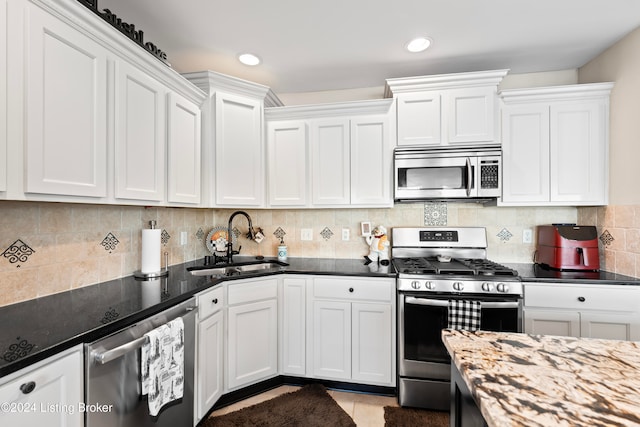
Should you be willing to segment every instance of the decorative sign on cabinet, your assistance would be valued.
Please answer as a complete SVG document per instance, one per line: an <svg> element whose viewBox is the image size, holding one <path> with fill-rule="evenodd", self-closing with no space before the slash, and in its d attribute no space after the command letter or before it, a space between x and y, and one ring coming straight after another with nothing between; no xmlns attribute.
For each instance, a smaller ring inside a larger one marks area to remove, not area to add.
<svg viewBox="0 0 640 427"><path fill-rule="evenodd" d="M499 205L529 206L534 205L576 206L583 205L606 205L608 200L608 126L609 96L613 83L599 83L530 89L515 89L502 92L503 193Z"/></svg>

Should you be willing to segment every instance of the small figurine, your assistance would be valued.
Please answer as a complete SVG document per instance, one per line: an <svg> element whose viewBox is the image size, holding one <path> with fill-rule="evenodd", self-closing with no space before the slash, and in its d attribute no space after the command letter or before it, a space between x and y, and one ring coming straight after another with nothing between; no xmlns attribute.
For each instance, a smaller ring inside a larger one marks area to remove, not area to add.
<svg viewBox="0 0 640 427"><path fill-rule="evenodd" d="M388 248L390 244L387 237L387 231L385 227L380 225L373 229L371 235L365 237L366 241L370 248L370 253L366 256L364 256L366 264L376 261L384 266L389 265L389 257Z"/></svg>

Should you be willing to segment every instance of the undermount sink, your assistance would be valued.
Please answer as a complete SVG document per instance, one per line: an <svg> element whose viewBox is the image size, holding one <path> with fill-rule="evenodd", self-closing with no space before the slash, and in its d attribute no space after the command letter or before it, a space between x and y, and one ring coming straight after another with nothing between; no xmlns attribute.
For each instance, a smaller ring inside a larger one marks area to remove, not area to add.
<svg viewBox="0 0 640 427"><path fill-rule="evenodd" d="M236 265L212 266L192 267L186 268L193 276L225 276L240 275L244 273L248 273L269 270L277 270L287 266L288 264L277 261L270 261L266 262L248 263Z"/></svg>

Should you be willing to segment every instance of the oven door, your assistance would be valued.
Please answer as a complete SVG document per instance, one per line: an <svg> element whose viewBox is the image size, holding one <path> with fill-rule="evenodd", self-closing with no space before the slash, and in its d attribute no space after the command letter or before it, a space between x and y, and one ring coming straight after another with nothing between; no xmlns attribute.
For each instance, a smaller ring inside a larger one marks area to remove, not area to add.
<svg viewBox="0 0 640 427"><path fill-rule="evenodd" d="M435 380L448 380L450 376L450 357L441 339L441 331L448 327L448 300L454 299L477 300L481 301L481 330L504 332L522 332L522 306L520 297L494 297L490 296L426 295L422 293L409 293L401 292L399 296L398 306L399 344L399 375L405 377L425 378Z"/></svg>
<svg viewBox="0 0 640 427"><path fill-rule="evenodd" d="M476 180L477 157L469 156L454 156L450 157L420 157L401 159L395 158L395 200L407 200L425 198L460 198L477 197Z"/></svg>

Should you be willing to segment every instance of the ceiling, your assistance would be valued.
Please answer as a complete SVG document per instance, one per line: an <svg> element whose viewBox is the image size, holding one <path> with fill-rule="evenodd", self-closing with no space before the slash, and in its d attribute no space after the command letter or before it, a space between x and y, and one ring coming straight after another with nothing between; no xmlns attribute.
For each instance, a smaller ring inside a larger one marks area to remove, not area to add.
<svg viewBox="0 0 640 427"><path fill-rule="evenodd" d="M511 74L572 69L580 67L640 25L640 0L393 0L163 0L99 0L98 9L108 8L123 20L144 31L144 38L165 51L173 68L180 72L212 70L267 85L277 94L383 86L386 78L510 68ZM423 53L413 54L404 50L404 46L411 38L424 34L433 40L432 46ZM262 65L251 67L239 63L236 56L245 52L254 53L262 59Z"/></svg>

